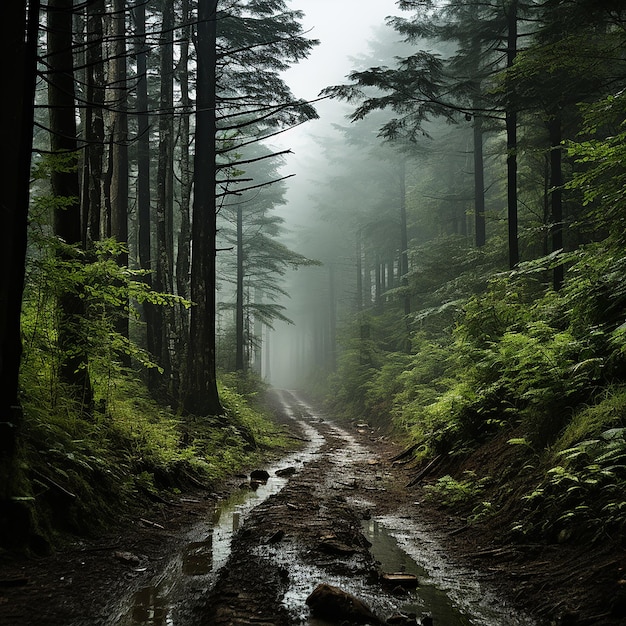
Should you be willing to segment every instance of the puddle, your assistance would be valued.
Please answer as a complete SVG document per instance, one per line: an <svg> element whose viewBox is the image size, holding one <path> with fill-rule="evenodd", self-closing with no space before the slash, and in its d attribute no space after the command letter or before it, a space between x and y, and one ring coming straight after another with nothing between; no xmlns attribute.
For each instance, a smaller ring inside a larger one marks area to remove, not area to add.
<svg viewBox="0 0 626 626"><path fill-rule="evenodd" d="M372 545L371 552L380 563L383 571L414 573L419 581L419 587L406 598L407 602L401 608L402 612L428 613L432 616L434 624L443 624L450 626L537 626L535 621L524 615L520 614L480 583L477 572L466 570L449 561L441 547L429 531L420 528L413 520L397 516L387 516L363 522L364 533Z"/></svg>
<svg viewBox="0 0 626 626"><path fill-rule="evenodd" d="M276 471L289 467L301 468L313 459L325 440L323 436L305 420L307 416L296 415L294 409L284 401L284 409L301 427L307 444L303 449L284 458L274 466L267 469L270 476L267 483L259 484L255 490L245 489L233 493L229 498L217 503L211 518L197 524L187 535L187 543L182 553L170 562L159 575L152 580L150 585L141 589L130 597L115 617L109 621L110 626L182 626L188 622L184 615L186 599L202 595L214 584L219 570L227 561L233 536L251 510L282 489L288 483L288 478L276 476Z"/></svg>
<svg viewBox="0 0 626 626"><path fill-rule="evenodd" d="M450 562L432 534L416 525L414 520L399 515L381 517L363 522L363 532L372 544L372 553L384 572L404 572L416 575L420 584L417 589L408 591L400 597L393 595L378 584L372 584L360 576L349 576L350 560L343 575L329 574L328 570L300 561L295 547L286 542L273 546L258 546L263 555L288 568L290 584L283 600L295 623L311 626L332 626L327 622L312 618L305 603L307 597L318 583L324 582L340 587L362 599L381 617L386 618L398 612L432 615L435 626L536 626L535 622L513 612L498 598L487 593L479 583L475 572L465 571ZM287 393L288 400L283 400L285 410L301 427L308 442L305 448L289 456L268 470L271 478L255 490L241 490L216 505L213 515L199 523L189 532L183 552L171 561L151 584L129 597L109 626L188 626L195 621L189 612L194 600L204 596L215 583L219 571L229 557L233 536L250 512L270 496L277 493L287 484L288 478L275 475L276 470L291 466L299 470L316 458L325 439L312 425L323 420L307 405ZM333 451L333 459L337 469L325 477L325 487L331 489L343 480L359 481L352 464L367 459L370 453L347 432L335 425L327 424L344 443Z"/></svg>

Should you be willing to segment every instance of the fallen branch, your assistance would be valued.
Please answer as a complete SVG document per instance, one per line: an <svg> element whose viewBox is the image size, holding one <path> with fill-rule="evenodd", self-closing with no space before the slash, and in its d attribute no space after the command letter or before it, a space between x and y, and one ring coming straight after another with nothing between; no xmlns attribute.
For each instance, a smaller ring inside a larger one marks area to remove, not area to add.
<svg viewBox="0 0 626 626"><path fill-rule="evenodd" d="M389 460L392 462L400 461L400 460L410 456L417 449L418 449L421 444L416 443L406 449L402 452L391 459Z"/></svg>
<svg viewBox="0 0 626 626"><path fill-rule="evenodd" d="M48 476L42 473L37 470L32 471L40 478L45 481L65 495L73 499L77 498L76 494L73 493L68 490L52 479Z"/></svg>
<svg viewBox="0 0 626 626"><path fill-rule="evenodd" d="M443 455L438 455L424 468L405 486L410 487L415 485L430 471L441 461Z"/></svg>
<svg viewBox="0 0 626 626"><path fill-rule="evenodd" d="M165 528L164 526L158 523L154 522L151 521L144 518L139 518L139 521L149 526L160 529L164 530Z"/></svg>

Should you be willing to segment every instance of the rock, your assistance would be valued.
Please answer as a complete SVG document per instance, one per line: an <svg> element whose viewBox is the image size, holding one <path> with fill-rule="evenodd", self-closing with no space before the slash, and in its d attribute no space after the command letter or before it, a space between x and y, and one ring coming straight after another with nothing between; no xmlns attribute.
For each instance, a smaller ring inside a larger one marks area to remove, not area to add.
<svg viewBox="0 0 626 626"><path fill-rule="evenodd" d="M336 536L330 536L326 537L323 537L317 546L319 550L328 554L347 555L351 555L357 552L357 548L347 544L338 539Z"/></svg>
<svg viewBox="0 0 626 626"><path fill-rule="evenodd" d="M250 475L251 482L252 481L267 482L270 476L266 470L261 470L257 469L252 471Z"/></svg>
<svg viewBox="0 0 626 626"><path fill-rule="evenodd" d="M135 566L140 563L140 558L136 555L126 551L116 551L113 556L118 560L126 564Z"/></svg>
<svg viewBox="0 0 626 626"><path fill-rule="evenodd" d="M388 585L392 587L396 587L400 586L406 588L414 588L418 586L418 580L416 575L408 573L401 572L399 573L385 573L381 574L380 579L383 584Z"/></svg>
<svg viewBox="0 0 626 626"><path fill-rule="evenodd" d="M297 472L296 468L292 466L281 469L280 469L275 472L276 476L281 477L286 477L291 476Z"/></svg>
<svg viewBox="0 0 626 626"><path fill-rule="evenodd" d="M314 616L334 622L345 620L362 624L382 624L381 620L373 614L370 608L361 600L337 587L322 583L317 586L311 594L307 597L306 602Z"/></svg>

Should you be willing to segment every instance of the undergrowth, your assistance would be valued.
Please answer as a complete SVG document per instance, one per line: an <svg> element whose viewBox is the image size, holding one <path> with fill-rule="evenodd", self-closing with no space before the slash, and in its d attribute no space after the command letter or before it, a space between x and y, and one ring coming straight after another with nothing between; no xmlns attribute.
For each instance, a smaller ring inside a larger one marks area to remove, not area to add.
<svg viewBox="0 0 626 626"><path fill-rule="evenodd" d="M108 527L124 515L169 496L204 485L207 490L219 480L261 461L268 452L288 448L291 443L260 403L245 397L225 384L220 384L220 396L225 410L224 415L213 417L181 417L155 402L139 379L125 376L108 383L107 402L101 401L92 415L87 415L62 393L55 393L55 402L51 403L48 391L27 382L34 373L26 371L23 377L28 392L24 394L24 421L19 463L22 470L14 501L27 511L28 529L23 528L10 538L12 546L40 550L57 543L69 535L89 535ZM20 534L25 545L18 546Z"/></svg>
<svg viewBox="0 0 626 626"><path fill-rule="evenodd" d="M596 541L608 537L621 541L626 530L626 444L623 438L626 426L626 332L624 328L626 259L621 246L609 239L602 244L590 244L574 252L523 263L513 272L487 274L482 291L454 301L454 318L443 304L415 314L410 353L389 348L389 328L378 343L370 333L365 342L354 330L339 361L339 370L330 386L335 402L379 422L389 422L415 446L414 460L423 464L438 456L460 461L496 438L515 432L511 445L519 445L523 467L531 467L524 486L516 477L514 489L506 467L494 475L494 506L484 504L492 495L481 498L474 490L484 478L477 467L477 476L445 476L428 490L429 496L477 521L495 515L500 507L517 512L510 536L555 541ZM569 267L561 290L552 290L549 280L553 266L564 263ZM454 296L451 287L439 291Z"/></svg>

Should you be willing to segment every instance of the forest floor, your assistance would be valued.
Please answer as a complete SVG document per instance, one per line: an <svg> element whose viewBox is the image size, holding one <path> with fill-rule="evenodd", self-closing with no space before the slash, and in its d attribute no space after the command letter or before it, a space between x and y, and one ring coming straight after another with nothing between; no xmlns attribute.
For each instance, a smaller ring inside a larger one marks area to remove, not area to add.
<svg viewBox="0 0 626 626"><path fill-rule="evenodd" d="M614 545L523 545L502 543L494 527L467 524L465 519L423 502L422 484L407 487L419 470L413 466L392 461L403 451L401 445L382 431L360 424L336 424L309 414L309 426L321 435L319 451L305 464L299 466L282 489L251 510L232 542L231 554L208 590L199 588L173 606L123 623L157 626L236 625L287 626L309 622L305 602L313 580L361 579L371 597L390 594L379 587L379 569L362 532L363 520L392 514L418 524L434 536L463 573L469 571L519 612L532 616L539 626L626 625L626 551ZM48 557L3 557L0 561L0 626L71 626L118 625L122 601L154 580L171 556L183 549L189 528L212 515L216 502L241 488L242 477L234 477L217 491L185 493L122 523L106 536L69 542L63 549ZM277 402L277 418L287 424L296 437L309 438ZM398 611L378 613L382 624ZM471 467L471 459L464 460L463 469ZM430 482L437 477L429 475L423 481ZM482 462L478 453L473 462Z"/></svg>

